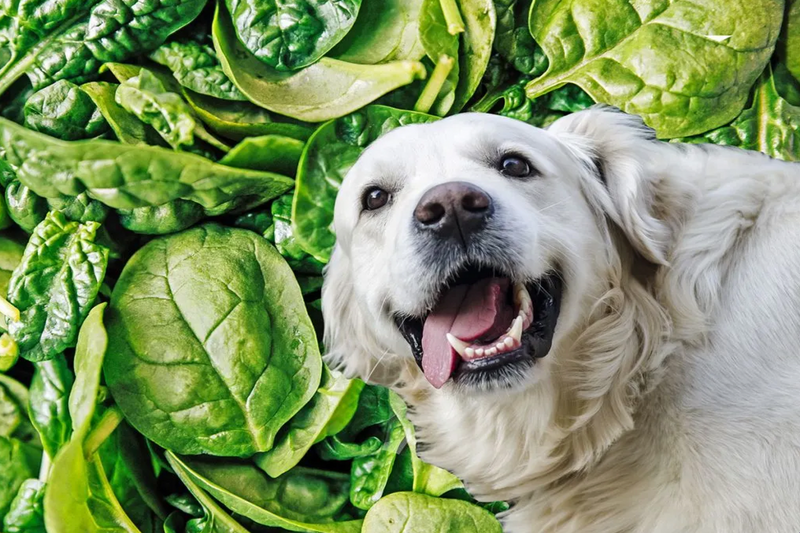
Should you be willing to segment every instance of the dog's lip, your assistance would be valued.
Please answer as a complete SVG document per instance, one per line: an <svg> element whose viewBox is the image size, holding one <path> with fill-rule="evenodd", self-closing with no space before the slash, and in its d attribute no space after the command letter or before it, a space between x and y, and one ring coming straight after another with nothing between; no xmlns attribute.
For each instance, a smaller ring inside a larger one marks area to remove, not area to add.
<svg viewBox="0 0 800 533"><path fill-rule="evenodd" d="M460 358L451 378L456 382L481 380L488 381L495 379L506 367L521 364L529 365L537 359L545 357L549 353L560 310L561 295L563 288L563 280L558 269L553 269L534 281L524 284L534 302L534 317L531 323L522 333L522 343L520 347L497 355L470 360ZM393 317L398 328L410 347L418 366L422 367L422 332L427 313L421 316L410 316L405 314L395 313Z"/></svg>

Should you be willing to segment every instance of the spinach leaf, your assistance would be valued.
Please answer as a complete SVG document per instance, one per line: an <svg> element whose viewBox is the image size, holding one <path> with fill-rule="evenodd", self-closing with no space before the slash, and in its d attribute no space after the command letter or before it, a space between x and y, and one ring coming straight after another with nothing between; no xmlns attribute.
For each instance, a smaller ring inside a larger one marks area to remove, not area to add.
<svg viewBox="0 0 800 533"><path fill-rule="evenodd" d="M233 28L223 7L218 4L213 27L214 46L226 75L231 78L239 89L250 101L271 111L301 120L319 122L347 114L369 103L387 92L410 83L425 74L424 66L419 62L403 60L377 65L362 65L325 58L296 73L283 73L271 68L247 51L237 39Z"/></svg>
<svg viewBox="0 0 800 533"><path fill-rule="evenodd" d="M420 22L420 34L422 43L429 58L436 64L442 54L454 60L458 58L459 46L459 37L450 33L441 7L440 0L423 0L423 7ZM440 89L436 100L431 109L431 113L438 116L445 116L453 106L456 96L456 90L459 79L459 64L454 62L445 82Z"/></svg>
<svg viewBox="0 0 800 533"><path fill-rule="evenodd" d="M5 203L7 207L10 218L21 228L29 233L33 232L37 225L43 221L47 213L48 209L47 201L35 193L16 179L6 186L5 193Z"/></svg>
<svg viewBox="0 0 800 533"><path fill-rule="evenodd" d="M311 400L280 432L273 448L265 453L257 454L254 459L257 465L273 478L280 476L296 466L312 446L329 435L334 435L346 426L356 409L360 392L365 384L359 380L349 380L339 373L335 374L325 368L321 385Z"/></svg>
<svg viewBox="0 0 800 533"><path fill-rule="evenodd" d="M189 228L201 220L206 216L205 210L195 202L181 199L177 199L158 206L137 207L131 210L118 209L120 224L128 230L138 233L153 235L169 234Z"/></svg>
<svg viewBox="0 0 800 533"><path fill-rule="evenodd" d="M319 382L322 365L315 335L294 276L286 263L265 239L249 231L208 224L178 234L153 240L137 252L126 265L113 291L109 319L112 346L105 367L105 377L113 396L131 424L144 435L161 446L179 453L209 453L228 456L246 456L271 449L276 432L313 396Z"/></svg>
<svg viewBox="0 0 800 533"><path fill-rule="evenodd" d="M204 207L208 216L218 215L240 205L241 201L265 201L289 189L293 183L291 179L277 174L238 169L213 163L206 159L192 154L178 153L156 147L132 146L101 140L64 142L26 129L0 118L0 150L5 150L5 158L14 167L21 182L42 197L75 196L85 191L92 197L113 208L124 209L161 205L178 198L195 201Z"/></svg>
<svg viewBox="0 0 800 533"><path fill-rule="evenodd" d="M313 127L287 117L273 116L266 110L247 102L232 102L206 96L184 89L183 94L197 115L211 130L220 135L233 140L238 141L250 136L277 135L304 141L313 133Z"/></svg>
<svg viewBox="0 0 800 533"><path fill-rule="evenodd" d="M396 60L419 60L426 54L419 37L420 17L423 12L423 0L362 0L362 4L353 28L331 52L329 56L347 62L373 65Z"/></svg>
<svg viewBox="0 0 800 533"><path fill-rule="evenodd" d="M0 295L6 296L8 292L8 285L13 271L20 262L23 256L25 248L25 244L19 240L17 236L9 232L4 232L0 234Z"/></svg>
<svg viewBox="0 0 800 533"><path fill-rule="evenodd" d="M347 476L327 475L298 467L276 479L272 479L251 463L231 460L221 461L212 459L181 457L167 451L167 457L174 470L182 473L234 512L250 519L257 523L271 527L279 527L290 531L332 533L356 533L361 531L361 521L332 522L334 518L347 502Z"/></svg>
<svg viewBox="0 0 800 533"><path fill-rule="evenodd" d="M381 439L376 436L372 436L368 438L361 443L351 443L340 440L338 436L335 435L328 438L319 445L318 452L320 456L323 460L348 460L360 457L371 455L378 451L382 445Z"/></svg>
<svg viewBox="0 0 800 533"><path fill-rule="evenodd" d="M33 94L24 106L25 122L26 127L63 140L78 140L101 136L108 130L108 125L92 100L80 87L66 80L61 80Z"/></svg>
<svg viewBox="0 0 800 533"><path fill-rule="evenodd" d="M145 123L116 103L115 94L119 85L105 82L92 82L81 85L81 89L91 98L119 141L125 144L140 145L168 146L153 128Z"/></svg>
<svg viewBox="0 0 800 533"><path fill-rule="evenodd" d="M7 533L46 533L43 512L44 483L37 479L27 479L20 487L16 496L10 505L9 509L3 521L3 530Z"/></svg>
<svg viewBox="0 0 800 533"><path fill-rule="evenodd" d="M14 438L29 446L38 450L37 455L40 455L41 447L37 432L27 417L26 408L29 402L29 391L18 381L4 374L0 373L0 386L7 401L11 401L18 409L20 416L15 426L10 434L0 436L9 436Z"/></svg>
<svg viewBox="0 0 800 533"><path fill-rule="evenodd" d="M324 265L302 249L295 238L291 219L291 215L293 199L292 195L286 194L274 200L271 206L273 225L269 233L269 237L274 243L277 249L286 260L294 272L304 274L321 275Z"/></svg>
<svg viewBox="0 0 800 533"><path fill-rule="evenodd" d="M85 222L95 222L102 223L106 218L109 212L109 208L100 202L89 197L86 192L84 192L76 196L64 196L47 199L47 203L50 209L62 213L67 220L84 223Z"/></svg>
<svg viewBox="0 0 800 533"><path fill-rule="evenodd" d="M489 63L495 34L496 18L494 3L490 0L459 0L461 14L464 20L466 29L462 36L461 45L463 52L458 55L459 65L459 73L454 102L450 112L460 111L472 97L479 85Z"/></svg>
<svg viewBox="0 0 800 533"><path fill-rule="evenodd" d="M18 405L11 397L4 387L0 387L0 436L5 437L10 437L21 423L23 416L21 410L22 406Z"/></svg>
<svg viewBox="0 0 800 533"><path fill-rule="evenodd" d="M90 428L96 405L96 401L100 390L100 375L108 344L108 335L103 322L103 316L107 303L102 303L93 307L80 330L74 358L75 381L68 399L68 409L72 421L73 431L71 441L83 441Z"/></svg>
<svg viewBox="0 0 800 533"><path fill-rule="evenodd" d="M39 462L41 452L35 448L13 437L0 436L0 522L4 518L23 483L28 479L34 477L38 474Z"/></svg>
<svg viewBox="0 0 800 533"><path fill-rule="evenodd" d="M37 226L26 247L22 260L15 270L9 282L8 300L20 310L20 320L8 322L8 331L19 346L21 356L32 361L43 361L54 357L74 345L81 324L86 317L97 295L105 274L108 258L108 249L94 242L99 224L92 222L81 224L67 221L61 213L52 212Z"/></svg>
<svg viewBox="0 0 800 533"><path fill-rule="evenodd" d="M262 235L272 226L273 222L269 210L259 209L259 210L246 213L237 217L233 223L234 226L249 230ZM297 283L300 283L299 278Z"/></svg>
<svg viewBox="0 0 800 533"><path fill-rule="evenodd" d="M533 0L494 0L497 14L497 23L495 43L495 47L502 57L521 73L532 76L538 76L546 71L548 64L548 59L534 41L528 27L528 14Z"/></svg>
<svg viewBox="0 0 800 533"><path fill-rule="evenodd" d="M175 41L162 45L149 55L150 59L169 68L178 82L184 87L197 93L225 100L240 101L246 101L246 99L226 75L222 69L212 47L193 41Z"/></svg>
<svg viewBox="0 0 800 533"><path fill-rule="evenodd" d="M700 143L711 142L716 144L737 146L746 149L760 151L772 157L790 161L800 161L800 107L791 105L778 94L771 68L768 68L758 81L755 87L751 106L743 111L732 123L696 137L680 139L684 142Z"/></svg>
<svg viewBox="0 0 800 533"><path fill-rule="evenodd" d="M54 457L61 446L69 440L72 428L68 404L68 399L74 378L62 353L47 361L42 361L35 364L36 369L31 384L30 391L29 410L32 423L38 432L45 451L50 458Z"/></svg>
<svg viewBox="0 0 800 533"><path fill-rule="evenodd" d="M797 81L800 81L800 1L794 0L786 0L786 15L784 25L784 42L782 46L783 58L789 71Z"/></svg>
<svg viewBox="0 0 800 533"><path fill-rule="evenodd" d="M321 262L327 262L335 240L331 227L333 220L333 208L339 184L366 147L381 135L397 127L409 124L430 122L436 120L435 116L381 106L373 105L341 118L326 123L319 127L306 145L298 170L292 210L292 219L294 238L305 251Z"/></svg>
<svg viewBox="0 0 800 533"><path fill-rule="evenodd" d="M249 137L244 139L230 150L219 162L232 167L273 172L290 176L295 175L305 142L293 138L276 135L265 135L257 137Z"/></svg>
<svg viewBox="0 0 800 533"><path fill-rule="evenodd" d="M37 0L33 2L11 2L3 13L7 26L4 36L6 50L10 51L10 59L0 70L0 94L4 92L23 74L27 74L36 90L58 80L67 79L77 83L86 81L95 76L101 63L124 60L139 52L153 49L163 43L170 34L192 21L204 7L206 0L176 0L165 2L154 0L144 6L133 0L66 0L56 6Z"/></svg>
<svg viewBox="0 0 800 533"><path fill-rule="evenodd" d="M402 533L406 531L417 533L456 532L461 533L502 533L502 527L491 513L479 507L460 500L441 499L411 492L398 492L381 499L365 516L362 533Z"/></svg>
<svg viewBox="0 0 800 533"><path fill-rule="evenodd" d="M783 16L782 3L769 0L712 0L699 4L686 1L664 2L646 6L611 0L537 0L532 4L529 19L531 33L550 60L547 73L527 84L528 97L535 98L567 83L576 83L597 101L618 106L625 111L640 115L663 139L697 134L722 125L736 117L746 102L750 88L764 68L775 46ZM745 16L749 24L740 24Z"/></svg>
<svg viewBox="0 0 800 533"><path fill-rule="evenodd" d="M294 70L311 65L318 60L344 37L355 23L362 0L226 0L226 4L238 37L246 49L261 61L278 70Z"/></svg>
<svg viewBox="0 0 800 533"><path fill-rule="evenodd" d="M372 454L354 458L352 463L351 474L350 500L353 505L361 509L368 510L383 497L386 486L388 482L395 462L405 438L404 430L398 418L393 418L383 426L383 432L381 436L382 446Z"/></svg>

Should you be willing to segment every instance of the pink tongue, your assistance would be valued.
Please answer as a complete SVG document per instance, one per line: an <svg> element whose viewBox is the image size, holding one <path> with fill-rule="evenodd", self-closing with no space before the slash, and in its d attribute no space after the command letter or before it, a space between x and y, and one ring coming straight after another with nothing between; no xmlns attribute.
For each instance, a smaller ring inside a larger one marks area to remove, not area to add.
<svg viewBox="0 0 800 533"><path fill-rule="evenodd" d="M424 374L430 383L438 389L450 378L458 360L458 354L450 345L445 337L448 332L464 341L469 342L488 335L498 337L510 326L513 315L513 307L507 303L507 295L510 282L508 278L488 278L471 285L459 285L449 290L427 318L424 324L422 340L423 353L422 366Z"/></svg>

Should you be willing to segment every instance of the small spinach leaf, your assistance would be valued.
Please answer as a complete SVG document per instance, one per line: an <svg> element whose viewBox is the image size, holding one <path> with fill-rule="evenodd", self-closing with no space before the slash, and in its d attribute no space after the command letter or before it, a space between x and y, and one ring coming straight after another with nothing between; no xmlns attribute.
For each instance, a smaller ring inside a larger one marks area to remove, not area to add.
<svg viewBox="0 0 800 533"><path fill-rule="evenodd" d="M459 0L460 10L464 20L466 29L462 36L461 48L463 52L459 54L459 74L455 97L451 112L460 111L472 97L479 85L489 63L495 33L496 17L495 8L492 0Z"/></svg>
<svg viewBox="0 0 800 533"><path fill-rule="evenodd" d="M547 58L531 36L528 26L528 14L533 0L494 0L497 13L497 26L495 42L495 47L502 57L521 73L532 76L538 76L546 71L548 64Z"/></svg>
<svg viewBox="0 0 800 533"><path fill-rule="evenodd" d="M169 234L189 228L204 218L206 214L202 206L193 201L177 199L158 206L137 207L131 210L118 209L120 223L124 228L137 233L153 235Z"/></svg>
<svg viewBox="0 0 800 533"><path fill-rule="evenodd" d="M38 473L41 451L13 437L0 436L0 522L4 518L20 488L27 479L35 477Z"/></svg>
<svg viewBox="0 0 800 533"><path fill-rule="evenodd" d="M61 80L35 93L26 103L24 109L26 127L45 134L65 140L78 140L101 136L108 131L108 124L103 117L90 97L78 86L66 80Z"/></svg>
<svg viewBox="0 0 800 533"><path fill-rule="evenodd" d="M112 347L106 362L105 377L113 396L131 424L156 443L175 452L243 456L270 449L278 429L309 401L319 383L322 366L315 335L294 276L286 263L265 239L249 231L210 224L151 241L131 257L112 293L109 323ZM175 386L163 387L167 381Z"/></svg>
<svg viewBox="0 0 800 533"><path fill-rule="evenodd" d="M321 275L324 265L302 249L295 238L291 217L293 195L286 194L274 200L271 206L271 211L273 222L269 237L274 243L278 251L287 261L294 272L302 274Z"/></svg>
<svg viewBox="0 0 800 533"><path fill-rule="evenodd" d="M278 70L295 70L313 64L341 40L355 23L362 0L225 0L237 35L246 49L261 61Z"/></svg>
<svg viewBox="0 0 800 533"><path fill-rule="evenodd" d="M479 507L463 501L435 498L426 495L409 492L398 492L382 498L367 514L364 520L363 533L402 533L406 531L417 533L457 532L464 533L502 533L502 527L491 513Z"/></svg>
<svg viewBox="0 0 800 533"><path fill-rule="evenodd" d="M60 447L69 440L72 428L68 405L68 399L74 378L62 353L47 361L42 361L35 364L36 370L33 377L30 389L29 411L31 416L31 421L38 432L43 445L44 449L51 458L55 456Z"/></svg>
<svg viewBox="0 0 800 533"><path fill-rule="evenodd" d="M144 123L135 116L116 103L115 96L118 85L105 82L92 82L81 85L81 89L91 98L107 122L119 141L125 144L142 145L168 146L152 127Z"/></svg>
<svg viewBox="0 0 800 533"><path fill-rule="evenodd" d="M67 348L74 346L80 325L86 317L97 295L105 274L108 258L108 249L94 242L99 224L91 222L84 224L69 222L59 212L51 212L36 228L25 250L22 260L14 272L9 283L8 300L20 310L20 321L10 321L8 326L9 332L19 345L21 356L33 361L41 361L53 358Z"/></svg>
<svg viewBox="0 0 800 533"><path fill-rule="evenodd" d="M3 530L7 533L47 533L45 529L43 510L44 483L37 479L27 479L20 487L16 496L10 505L9 509L3 521Z"/></svg>
<svg viewBox="0 0 800 533"><path fill-rule="evenodd" d="M267 135L256 137L249 137L244 139L231 149L218 163L239 168L245 168L253 170L268 171L290 176L295 175L305 142L293 138L276 135Z"/></svg>
<svg viewBox="0 0 800 533"><path fill-rule="evenodd" d="M33 232L37 225L43 221L47 213L48 209L47 201L35 193L29 188L21 183L20 181L16 179L6 186L5 193L5 201L10 218L21 228L29 233Z"/></svg>
<svg viewBox="0 0 800 533"><path fill-rule="evenodd" d="M246 99L226 75L222 69L212 47L193 41L175 41L163 45L150 54L150 59L169 68L178 82L184 87L197 93L225 100L240 101L246 101Z"/></svg>

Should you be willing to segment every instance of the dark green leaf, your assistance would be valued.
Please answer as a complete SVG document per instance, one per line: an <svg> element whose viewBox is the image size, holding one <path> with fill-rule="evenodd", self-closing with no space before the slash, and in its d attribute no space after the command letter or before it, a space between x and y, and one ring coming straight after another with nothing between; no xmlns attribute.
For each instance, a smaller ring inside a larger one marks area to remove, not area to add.
<svg viewBox="0 0 800 533"><path fill-rule="evenodd" d="M246 101L246 99L225 74L221 67L212 47L193 41L175 41L163 45L150 54L150 59L169 68L178 82L184 87L199 94L205 95L225 100L240 101Z"/></svg>
<svg viewBox="0 0 800 533"><path fill-rule="evenodd" d="M249 137L244 139L230 150L219 162L233 167L272 172L292 176L296 173L297 167L304 146L304 142L293 138L276 135L267 135L256 137Z"/></svg>
<svg viewBox="0 0 800 533"><path fill-rule="evenodd" d="M215 49L226 74L248 98L252 102L269 110L297 119L312 122L320 122L347 114L373 101L387 92L410 83L425 74L423 64L413 61L398 61L377 65L362 65L325 58L296 73L285 73L273 69L248 52L238 40L224 8L218 8L214 21L213 34Z"/></svg>
<svg viewBox="0 0 800 533"><path fill-rule="evenodd" d="M357 112L324 124L318 128L306 145L298 171L292 213L293 234L298 244L308 253L321 262L327 262L335 240L331 227L333 220L333 207L338 188L345 175L366 147L381 135L397 127L409 124L430 122L436 120L435 116L381 106L369 106Z"/></svg>
<svg viewBox="0 0 800 533"><path fill-rule="evenodd" d="M231 14L236 33L246 49L261 61L278 70L293 70L312 65L341 40L355 23L362 0L226 0L227 9Z"/></svg>
<svg viewBox="0 0 800 533"><path fill-rule="evenodd" d="M531 36L528 25L528 14L533 0L494 0L497 14L497 27L495 43L495 47L502 57L521 73L532 76L538 76L546 71L548 64L547 58Z"/></svg>
<svg viewBox="0 0 800 533"><path fill-rule="evenodd" d="M105 274L108 258L108 249L94 242L99 224L91 222L84 224L69 222L59 212L52 212L36 228L26 248L21 262L15 270L9 283L8 300L20 310L20 321L10 321L8 326L9 332L19 345L21 356L33 361L41 361L53 358L75 343L80 326L94 302Z"/></svg>
<svg viewBox="0 0 800 533"><path fill-rule="evenodd" d="M5 516L23 483L28 479L38 476L40 451L27 444L13 437L0 437L0 521Z"/></svg>
<svg viewBox="0 0 800 533"><path fill-rule="evenodd" d="M124 228L137 233L156 235L168 234L189 228L201 220L206 216L205 210L198 203L188 200L178 199L159 206L147 207L140 207L130 210L118 209L120 223Z"/></svg>
<svg viewBox="0 0 800 533"><path fill-rule="evenodd" d="M320 444L318 449L320 456L323 460L347 460L372 455L380 449L382 445L381 439L373 435L360 443L353 443L341 441L338 436L335 435L328 438Z"/></svg>
<svg viewBox="0 0 800 533"><path fill-rule="evenodd" d="M782 48L784 52L784 60L789 71L793 75L796 80L800 82L800 1L796 0L786 0L786 17L784 25L784 38L785 42Z"/></svg>
<svg viewBox="0 0 800 533"><path fill-rule="evenodd" d="M29 410L32 422L38 432L43 445L44 449L51 458L55 456L60 447L69 440L72 428L68 404L68 398L74 379L62 353L47 361L42 361L35 364L36 370L34 374L30 389Z"/></svg>
<svg viewBox="0 0 800 533"><path fill-rule="evenodd" d="M382 446L375 453L353 459L351 473L350 499L353 505L361 509L369 509L383 496L386 485L389 479L395 462L405 438L403 427L397 418L393 418L382 427L384 432L381 436Z"/></svg>
<svg viewBox="0 0 800 533"><path fill-rule="evenodd" d="M783 17L783 3L770 0L710 0L700 4L662 1L647 6L616 0L538 0L532 4L529 19L531 33L550 59L547 73L527 84L528 97L535 98L567 83L577 84L597 101L618 106L625 111L639 115L664 138L697 134L722 125L736 117L746 102L751 87L769 60L777 40Z"/></svg>
<svg viewBox="0 0 800 533"><path fill-rule="evenodd" d="M37 479L27 479L20 487L3 521L3 532L8 533L46 533L43 512L44 483Z"/></svg>
<svg viewBox="0 0 800 533"><path fill-rule="evenodd" d="M272 479L251 463L231 460L221 461L212 459L179 457L167 451L167 458L175 470L182 473L233 511L260 524L292 531L330 533L356 533L360 531L361 521L333 522L333 518L337 515L347 501L347 477L296 468L276 479Z"/></svg>
<svg viewBox="0 0 800 533"><path fill-rule="evenodd" d="M35 93L24 105L25 125L29 128L63 140L77 140L98 137L108 131L108 125L91 98L78 86L66 80L61 80Z"/></svg>
<svg viewBox="0 0 800 533"><path fill-rule="evenodd" d="M260 209L238 216L234 222L234 226L250 230L263 236L267 230L270 229L273 224L272 217L268 209ZM272 243L272 239L269 239Z"/></svg>
<svg viewBox="0 0 800 533"><path fill-rule="evenodd" d="M10 437L20 425L23 420L23 406L18 405L16 401L11 396L4 387L0 386L0 437Z"/></svg>
<svg viewBox="0 0 800 533"><path fill-rule="evenodd" d="M9 215L14 222L21 228L29 233L33 232L37 225L43 221L47 213L48 209L47 201L43 198L39 196L26 186L22 184L18 180L14 180L6 186L5 193L5 201Z"/></svg>
<svg viewBox="0 0 800 533"><path fill-rule="evenodd" d="M64 196L47 199L47 203L50 209L61 212L67 220L84 223L85 222L96 222L100 223L104 222L109 212L109 208L100 202L90 198L85 192L75 196Z"/></svg>
<svg viewBox="0 0 800 533"><path fill-rule="evenodd" d="M451 112L460 111L472 97L479 85L487 68L491 54L495 34L496 18L495 8L492 0L459 0L460 11L465 23L466 29L462 35L461 50L459 54L459 74L455 97Z"/></svg>
<svg viewBox="0 0 800 533"><path fill-rule="evenodd" d="M447 500L409 492L398 492L381 499L365 516L362 533L401 533L405 532L424 533L454 532L463 533L502 533L502 527L491 513L479 507L460 500Z"/></svg>
<svg viewBox="0 0 800 533"><path fill-rule="evenodd" d="M273 220L273 225L271 237L280 254L286 259L293 271L304 274L321 275L324 265L302 249L295 238L291 218L293 196L288 194L275 199L270 207Z"/></svg>
<svg viewBox="0 0 800 533"><path fill-rule="evenodd" d="M115 286L109 320L112 344L104 373L111 392L132 425L155 443L177 452L243 456L270 449L277 431L310 399L320 382L321 362L314 332L292 272L274 248L261 237L249 231L210 224L150 242L131 258Z"/></svg>

